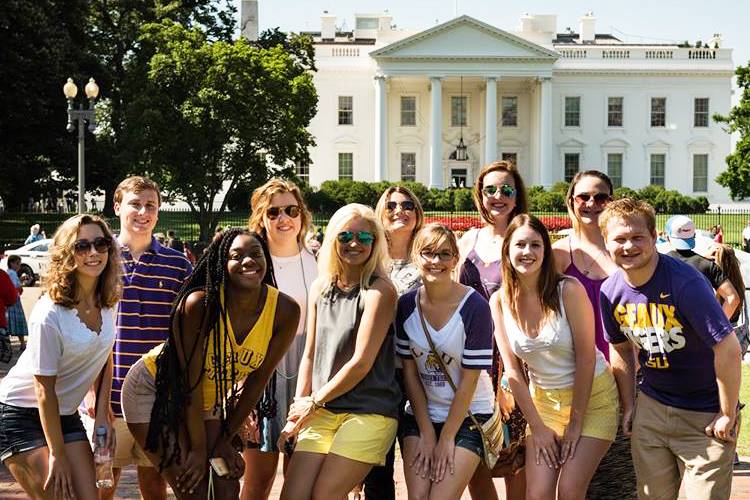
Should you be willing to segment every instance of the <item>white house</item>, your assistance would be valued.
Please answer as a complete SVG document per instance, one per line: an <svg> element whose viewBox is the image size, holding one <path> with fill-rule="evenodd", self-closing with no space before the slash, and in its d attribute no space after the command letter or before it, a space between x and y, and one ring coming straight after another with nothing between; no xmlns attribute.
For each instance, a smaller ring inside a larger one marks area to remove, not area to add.
<svg viewBox="0 0 750 500"><path fill-rule="evenodd" d="M335 16L323 13L320 32L311 33L315 42L317 72L314 79L319 98L318 111L309 128L317 143L310 151L311 164L297 166L299 174L315 186L328 179L383 180L415 180L434 187L470 184L481 167L496 158L515 161L529 185L548 185L571 178L579 169L599 169L609 173L616 184L636 188L655 183L691 195L706 195L713 203L728 200L728 192L714 182L730 151L730 136L711 118L713 114L729 112L734 65L731 49L722 48L719 34L702 48L624 43L612 35L596 33L593 14L582 17L579 32L558 33L555 15L524 15L517 33L507 32L466 15L417 33L394 28L390 14L357 14L352 31L340 31Z"/></svg>

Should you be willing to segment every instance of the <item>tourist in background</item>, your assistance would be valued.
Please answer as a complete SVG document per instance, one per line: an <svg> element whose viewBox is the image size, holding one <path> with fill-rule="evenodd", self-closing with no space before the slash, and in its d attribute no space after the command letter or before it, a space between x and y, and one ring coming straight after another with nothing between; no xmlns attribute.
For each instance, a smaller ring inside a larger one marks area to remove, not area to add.
<svg viewBox="0 0 750 500"><path fill-rule="evenodd" d="M512 163L504 161L496 161L484 167L477 177L472 192L473 200L482 220L483 227L467 231L459 241L460 260L458 270L460 283L472 287L487 300L500 288L502 281L501 250L507 226L513 216L526 212L528 207L525 187L519 171ZM472 498L476 500L492 500L498 498L490 473L484 465L480 464L469 486ZM505 477L506 494L509 499L520 499L524 497L525 486L523 469ZM504 391L499 388L502 381L503 364L496 347L494 348L492 375L494 388L501 406L506 407ZM516 409L510 416L514 423L511 428L521 431L525 426L520 410ZM522 437L513 435L512 439L520 439ZM518 453L524 453L521 447ZM520 456L518 463L523 463Z"/></svg>
<svg viewBox="0 0 750 500"><path fill-rule="evenodd" d="M609 204L599 221L611 257L619 269L604 282L601 291L601 308L606 337L612 345L611 360L623 407L623 428L625 433L632 432L631 445L640 499L658 494L663 498L677 498L682 482L687 498L728 499L731 493L732 465L736 444L740 379L740 345L707 280L691 266L656 250L656 220L653 208L645 202L624 197ZM638 350L638 364L642 375L636 405L635 376L636 363L633 346Z"/></svg>
<svg viewBox="0 0 750 500"><path fill-rule="evenodd" d="M287 415L295 396L300 362L305 345L306 317L308 298L312 284L318 275L315 257L306 249L304 242L311 223L311 217L299 188L292 182L280 179L271 179L253 192L250 202L251 214L248 225L250 229L266 239L273 266L274 286L294 299L300 307L300 316L294 340L273 375L259 408L252 412L248 423L251 437L243 454L246 464L242 490L240 498L244 500L268 499L274 481L280 452L290 452L293 448L293 442L287 443L284 449L279 449L277 442L286 423ZM263 412L275 408L275 414L266 416ZM288 465L288 454L283 465Z"/></svg>
<svg viewBox="0 0 750 500"><path fill-rule="evenodd" d="M24 246L46 238L46 235L42 232L39 224L35 224L30 227L30 232L29 236L25 239Z"/></svg>
<svg viewBox="0 0 750 500"><path fill-rule="evenodd" d="M734 313L729 319L733 326L740 342L742 355L746 353L750 339L750 332L748 328L748 313L745 290L746 292L746 287L734 249L728 245L722 244L716 246L713 254L714 260L728 280L732 283L733 287L738 291L739 304Z"/></svg>
<svg viewBox="0 0 750 500"><path fill-rule="evenodd" d="M270 285L273 271L263 240L246 229L234 228L225 231L211 243L197 264L194 272L180 290L170 317L172 327L167 341L145 354L129 371L122 389L122 406L125 420L133 436L179 498L206 499L208 486L209 459L222 457L229 472L224 476L213 475L213 493L217 499L237 499L240 492L239 480L244 470L243 456L232 447L234 438L262 394L271 375L292 341L298 325L299 307L296 302Z"/></svg>
<svg viewBox="0 0 750 500"><path fill-rule="evenodd" d="M92 500L98 498L92 449L77 410L90 387L96 394L95 425L107 428L107 446L112 448L114 441L109 405L112 371L112 348L115 337L114 309L121 292L119 253L107 224L97 216L82 214L68 219L57 229L51 249L50 270L45 280L46 294L40 298L31 314L28 346L0 385L0 455L5 465L27 494L33 498L77 499Z"/></svg>
<svg viewBox="0 0 750 500"><path fill-rule="evenodd" d="M439 224L429 224L419 232L414 243L414 258L424 285L404 294L399 300L396 322L396 346L398 355L403 359L404 377L408 401L401 425L404 473L410 498L459 499L483 457L482 435L466 412L471 412L478 422L484 422L492 416L494 405L494 393L488 371L492 364L492 319L487 301L475 290L452 280L451 276L458 261L458 249L455 237L449 229ZM433 351L426 329L438 352ZM443 359L445 373L436 358ZM455 392L448 380L449 376L456 388Z"/></svg>
<svg viewBox="0 0 750 500"><path fill-rule="evenodd" d="M617 386L603 354L595 347L594 330L594 312L584 287L575 279L562 275L556 270L549 235L541 221L534 216L524 214L514 217L508 228L502 250L503 268L503 286L490 300L495 324L495 333L508 374L511 389L529 424L526 446L526 498L585 498L588 485L599 463L616 436L618 408ZM528 366L529 384L522 363Z"/></svg>
<svg viewBox="0 0 750 500"><path fill-rule="evenodd" d="M399 296L419 286L421 282L419 270L413 260L413 245L415 236L423 225L424 213L420 202L411 190L402 186L390 186L382 194L376 206L375 212L378 219L384 227L390 260L389 276ZM394 466L395 456L395 440L386 458L386 464L382 466L374 466L366 478L364 484L365 496L382 500L390 500L395 498ZM406 398L403 383L403 373L400 359L396 358L396 379L402 391L402 401L399 407L399 422L402 418Z"/></svg>
<svg viewBox="0 0 750 500"><path fill-rule="evenodd" d="M296 398L280 441L298 433L296 448L290 463L281 496L284 500L302 500L312 498L343 498L357 485L361 483L374 465L383 465L396 434L398 410L401 394L395 379L393 328L397 294L382 265L387 258L387 244L383 228L371 208L358 204L349 204L336 211L329 222L318 260L319 277L311 288L306 346L300 367Z"/></svg>
<svg viewBox="0 0 750 500"><path fill-rule="evenodd" d="M28 334L28 327L21 299L23 291L23 287L18 275L21 265L21 257L17 255L11 255L7 258L8 274L18 294L18 298L15 303L7 308L7 320L8 324L7 331L9 335L14 335L18 337L20 345L20 349L24 351L26 344L26 337Z"/></svg>
<svg viewBox="0 0 750 500"><path fill-rule="evenodd" d="M11 342L7 330L8 325L6 313L6 308L14 305L19 300L18 292L11 279L5 271L0 270L0 361L7 363L11 361L12 357L12 351Z"/></svg>
<svg viewBox="0 0 750 500"><path fill-rule="evenodd" d="M750 221L748 221L746 226L743 229L741 234L742 238L742 243L744 251L750 253Z"/></svg>

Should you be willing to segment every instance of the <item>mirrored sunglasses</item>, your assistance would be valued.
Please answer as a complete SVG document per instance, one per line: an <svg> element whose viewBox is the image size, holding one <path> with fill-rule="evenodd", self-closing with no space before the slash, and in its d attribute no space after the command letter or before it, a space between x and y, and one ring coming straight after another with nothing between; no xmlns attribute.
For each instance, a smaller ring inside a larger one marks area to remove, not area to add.
<svg viewBox="0 0 750 500"><path fill-rule="evenodd" d="M414 202L409 200L405 201L399 202L394 201L390 201L386 203L386 210L389 212L394 212L398 206L403 211L414 211L416 206Z"/></svg>
<svg viewBox="0 0 750 500"><path fill-rule="evenodd" d="M482 193L487 196L491 197L495 196L498 192L503 196L509 198L513 198L516 194L516 190L513 186L506 184L500 185L487 185L482 188Z"/></svg>
<svg viewBox="0 0 750 500"><path fill-rule="evenodd" d="M111 240L105 237L98 237L93 240L80 239L75 241L74 246L74 252L77 254L85 254L89 252L92 247L99 253L104 253L108 252L111 246Z"/></svg>
<svg viewBox="0 0 750 500"><path fill-rule="evenodd" d="M578 203L582 204L586 203L593 198L594 202L601 205L607 203L611 200L611 195L604 193L597 193L593 195L586 193L582 193L575 195L575 199Z"/></svg>
<svg viewBox="0 0 750 500"><path fill-rule="evenodd" d="M266 212L267 217L271 220L277 219L283 211L287 216L291 218L295 218L299 216L301 212L299 205L286 205L288 206L269 207Z"/></svg>
<svg viewBox="0 0 750 500"><path fill-rule="evenodd" d="M356 233L349 231L343 231L337 234L337 238L338 242L342 244L348 244L356 238L358 242L366 246L371 246L375 238L375 236L371 232L365 231L360 231Z"/></svg>

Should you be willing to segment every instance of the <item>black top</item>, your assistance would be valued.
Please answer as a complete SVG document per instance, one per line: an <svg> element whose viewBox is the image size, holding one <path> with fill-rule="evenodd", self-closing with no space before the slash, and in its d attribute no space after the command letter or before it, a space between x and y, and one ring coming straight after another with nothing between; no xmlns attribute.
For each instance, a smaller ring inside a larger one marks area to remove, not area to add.
<svg viewBox="0 0 750 500"><path fill-rule="evenodd" d="M690 250L672 250L667 254L690 265L706 277L711 285L715 290L727 279L726 276L715 262L700 255Z"/></svg>

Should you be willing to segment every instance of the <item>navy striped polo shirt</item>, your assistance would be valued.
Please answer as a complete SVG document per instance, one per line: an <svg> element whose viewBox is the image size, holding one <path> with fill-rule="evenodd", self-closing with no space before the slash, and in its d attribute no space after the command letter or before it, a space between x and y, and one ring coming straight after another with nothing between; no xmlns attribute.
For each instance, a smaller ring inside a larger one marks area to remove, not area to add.
<svg viewBox="0 0 750 500"><path fill-rule="evenodd" d="M135 261L126 245L121 247L123 266L123 294L117 308L116 337L114 348L114 367L111 406L116 417L123 417L120 401L122 384L129 369L144 354L167 339L169 331L169 320L172 304L180 288L192 272L192 265L186 257L178 251L161 245L153 236L150 247L144 251L139 260Z"/></svg>

